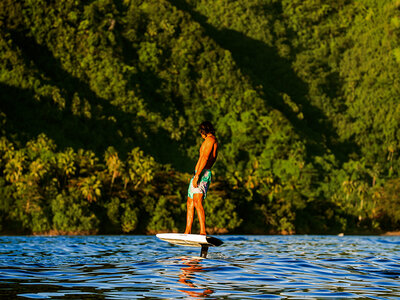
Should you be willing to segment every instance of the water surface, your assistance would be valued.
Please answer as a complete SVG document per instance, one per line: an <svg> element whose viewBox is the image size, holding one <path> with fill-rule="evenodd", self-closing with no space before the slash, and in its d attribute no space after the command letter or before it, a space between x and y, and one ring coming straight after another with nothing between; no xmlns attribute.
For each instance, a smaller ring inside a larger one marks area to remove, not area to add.
<svg viewBox="0 0 400 300"><path fill-rule="evenodd" d="M220 236L225 243L221 247L210 248L207 259L197 258L201 249L171 245L152 236L60 236L56 237L0 237L0 298L63 299L187 299L193 297L197 299L321 299L325 298L338 299L400 299L400 237L314 236Z"/></svg>

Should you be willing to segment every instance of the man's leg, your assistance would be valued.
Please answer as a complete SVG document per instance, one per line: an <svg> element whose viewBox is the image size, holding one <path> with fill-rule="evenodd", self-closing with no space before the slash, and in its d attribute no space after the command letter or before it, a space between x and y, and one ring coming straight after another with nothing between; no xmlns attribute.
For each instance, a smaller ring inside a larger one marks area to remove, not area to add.
<svg viewBox="0 0 400 300"><path fill-rule="evenodd" d="M204 209L202 203L203 198L203 194L199 193L195 193L197 194L193 194L193 199L194 205L196 209L199 220L200 226L200 234L202 235L206 235L205 220L205 216Z"/></svg>
<svg viewBox="0 0 400 300"><path fill-rule="evenodd" d="M190 234L191 232L192 225L194 216L194 200L189 197L187 199L187 221L186 225L185 234Z"/></svg>

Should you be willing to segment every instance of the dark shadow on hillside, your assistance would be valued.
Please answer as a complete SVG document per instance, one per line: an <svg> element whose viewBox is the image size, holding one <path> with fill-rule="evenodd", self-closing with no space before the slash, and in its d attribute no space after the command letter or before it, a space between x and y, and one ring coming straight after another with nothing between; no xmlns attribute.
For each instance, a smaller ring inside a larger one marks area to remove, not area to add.
<svg viewBox="0 0 400 300"><path fill-rule="evenodd" d="M149 67L145 66L139 62L138 58L134 54L138 51L133 47L133 43L120 34L119 39L123 52L117 56L127 65L134 66L137 68L137 72L132 74L128 81L128 86L137 86L141 89L135 89L136 93L146 100L146 104L149 110L159 113L164 118L174 116L176 110L181 114L179 115L184 115L184 108L182 99L172 92L168 85L172 84L156 75L156 72L152 71Z"/></svg>
<svg viewBox="0 0 400 300"><path fill-rule="evenodd" d="M263 42L249 37L242 33L231 29L219 29L211 25L207 21L207 17L197 12L187 3L183 0L169 0L170 3L178 9L189 13L193 20L199 23L204 30L206 35L213 39L218 45L225 49L230 51L235 62L242 72L249 77L254 87L261 87L261 95L264 99L267 106L280 111L289 120L300 137L307 141L308 152L308 156L321 154L325 151L324 147L329 147L335 154L343 159L347 152L354 151L356 145L350 144L340 144L337 142L338 136L331 122L326 116L322 110L310 104L309 100L307 99L308 87L295 73L292 69L290 61L279 56L276 50ZM301 108L304 118L299 118L298 113L294 111L288 104L283 101L282 93L286 94ZM270 8L274 10L280 9L275 4ZM264 11L269 8L263 7Z"/></svg>
<svg viewBox="0 0 400 300"><path fill-rule="evenodd" d="M100 158L108 147L113 145L123 158L131 149L138 146L148 154L152 155L158 162L171 164L177 170L186 171L192 167L192 163L183 152L179 143L170 139L167 131L152 124L135 114L122 111L107 100L94 93L88 84L66 72L50 50L19 32L11 32L12 39L21 51L27 66L31 66L39 71L41 86L48 84L59 88L62 96L66 101L65 108L60 109L53 99L42 97L36 100L34 91L10 86L6 84L0 84L0 92L2 96L0 108L7 116L7 133L10 137L16 134L21 141L25 142L43 132L55 141L60 148L70 147L94 150ZM80 111L85 110L83 103L84 98L90 105L90 117L73 113L73 99L77 95L81 100Z"/></svg>

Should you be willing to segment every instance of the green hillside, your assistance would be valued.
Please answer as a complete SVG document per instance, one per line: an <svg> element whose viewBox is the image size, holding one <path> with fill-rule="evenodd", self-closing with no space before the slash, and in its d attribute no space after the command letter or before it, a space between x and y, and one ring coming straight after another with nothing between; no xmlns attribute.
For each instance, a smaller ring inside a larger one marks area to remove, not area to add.
<svg viewBox="0 0 400 300"><path fill-rule="evenodd" d="M201 140L197 126L206 119L215 125L221 151L213 172L213 184L205 202L208 233L377 233L400 229L400 1L386 0L131 0L70 0L60 1L26 0L21 1L1 0L0 8L0 233L69 234L114 233L152 233L162 231L183 231L185 224L187 186L195 165Z"/></svg>

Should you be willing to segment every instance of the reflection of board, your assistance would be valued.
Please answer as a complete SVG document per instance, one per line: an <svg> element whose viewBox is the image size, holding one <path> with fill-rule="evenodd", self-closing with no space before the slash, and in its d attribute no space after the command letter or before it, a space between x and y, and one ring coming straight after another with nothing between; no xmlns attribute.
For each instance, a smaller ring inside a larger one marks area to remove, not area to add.
<svg viewBox="0 0 400 300"><path fill-rule="evenodd" d="M190 234L168 233L163 233L155 235L162 240L166 241L170 243L184 246L188 246L201 247L201 257L206 257L209 246L219 246L224 243L219 239L215 237L195 234Z"/></svg>

